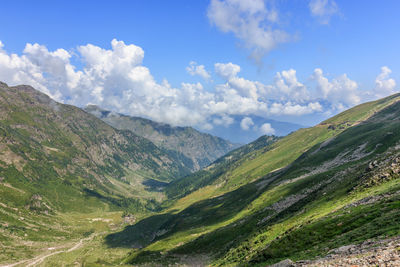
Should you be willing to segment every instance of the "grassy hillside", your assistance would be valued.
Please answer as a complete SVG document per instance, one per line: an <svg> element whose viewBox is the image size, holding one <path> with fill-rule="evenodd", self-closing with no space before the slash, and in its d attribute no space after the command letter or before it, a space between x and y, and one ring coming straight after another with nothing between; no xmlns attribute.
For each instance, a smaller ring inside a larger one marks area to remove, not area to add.
<svg viewBox="0 0 400 267"><path fill-rule="evenodd" d="M172 209L186 207L195 201L217 196L236 189L252 181L258 180L272 172L282 170L288 166L300 156L314 146L323 142L327 142L350 127L356 125L372 116L377 112L400 99L399 95L394 95L383 99L362 104L339 114L313 127L301 129L291 134L273 142L268 143L260 148L250 150L240 156L240 160L235 163L229 164L211 169L212 179L208 179L210 176L207 171L196 173L180 179L174 182L167 188L167 192L170 198L180 197L187 195L186 197L180 199Z"/></svg>
<svg viewBox="0 0 400 267"><path fill-rule="evenodd" d="M133 214L137 218L150 211L159 210L159 203L165 196L152 185L173 180L190 172L172 158L167 151L159 148L151 142L128 131L116 130L102 121L78 108L58 103L29 86L8 87L5 83L0 83L0 240L2 245L0 249L0 262L13 258L28 257L47 242L66 241L70 237L75 239L91 229L86 227L78 227L64 214L71 213L84 214L125 211Z"/></svg>
<svg viewBox="0 0 400 267"><path fill-rule="evenodd" d="M144 118L127 116L100 109L98 106L90 105L84 109L88 112L96 116L115 128L123 130L129 130L138 135L148 139L158 146L169 151L171 155L175 157L177 162L181 162L182 166L186 167L193 171L196 171L207 166L215 160L224 155L228 152L239 146L221 138L197 131L191 127L174 127L170 125L149 120Z"/></svg>
<svg viewBox="0 0 400 267"><path fill-rule="evenodd" d="M206 168L191 175L185 176L170 183L166 188L166 193L170 201L172 201L183 197L201 188L214 183L219 180L224 176L230 175L230 171L238 167L250 159L269 150L273 143L281 138L274 136L262 136L252 143L245 145L229 153L215 161L215 162Z"/></svg>
<svg viewBox="0 0 400 267"><path fill-rule="evenodd" d="M171 152L127 130L116 130L95 117L75 107L57 103L28 86L9 87L0 83L0 263L17 263L21 266L39 265L50 266L79 264L85 266L114 266L120 264L210 264L214 266L263 266L289 258L294 261L323 256L338 247L400 235L400 96L396 95L357 106L311 128L302 129L282 138L264 136L252 143L232 151L201 171L191 174Z"/></svg>
<svg viewBox="0 0 400 267"><path fill-rule="evenodd" d="M134 250L126 260L131 263L162 262L180 262L184 259L200 257L203 262L215 265L253 265L277 262L286 258L294 260L307 259L328 253L331 249L369 239L378 239L400 234L398 216L400 204L400 150L400 110L399 95L360 105L314 127L300 130L269 145L267 151L257 154L241 164L221 175L227 182L222 183L216 179L207 186L195 191L174 203L166 212L145 219L119 233L108 236L107 241L110 246L117 246L122 239L126 246L134 242L140 242L146 248ZM141 233L140 239L135 235L139 228ZM148 223L155 220L157 224Z"/></svg>

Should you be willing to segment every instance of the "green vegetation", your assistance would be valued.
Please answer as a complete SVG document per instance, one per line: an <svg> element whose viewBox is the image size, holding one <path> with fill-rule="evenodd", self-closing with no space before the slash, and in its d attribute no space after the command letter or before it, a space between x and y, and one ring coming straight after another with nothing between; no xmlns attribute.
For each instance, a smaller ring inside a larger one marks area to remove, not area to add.
<svg viewBox="0 0 400 267"><path fill-rule="evenodd" d="M224 139L200 132L190 127L174 127L167 124L161 123L138 117L133 117L115 113L104 110L94 105L89 105L84 110L96 116L117 129L125 130L129 130L140 136L148 139L160 148L165 150L173 159L192 171L197 171L207 166L217 159L233 149L238 147L238 144L233 144Z"/></svg>
<svg viewBox="0 0 400 267"><path fill-rule="evenodd" d="M234 186L231 180L221 185L214 182L217 178L209 184L172 203L167 211L157 216L163 220L161 225L150 226L143 230L152 233L160 233L154 238L142 241L145 248L133 251L126 261L131 263L160 262L179 262L181 255L208 255L214 265L256 264L273 263L289 257L293 260L310 258L327 253L330 249L371 238L380 238L399 234L399 221L388 214L398 214L398 197L383 197L390 205L378 201L370 206L345 207L367 197L378 196L391 191L397 193L400 188L398 159L400 155L396 148L400 139L400 106L395 96L384 100L364 104L331 119L313 128L300 130L263 148L263 153L255 149L241 158L251 158L223 172L220 177L227 175L227 179L235 179L244 186ZM295 151L300 151L296 160L289 161ZM134 231L135 225L125 229L121 234ZM371 170L368 166L375 160L377 165ZM154 217L149 217L138 224L145 224ZM272 171L284 163L284 169ZM135 237L131 236L130 242L136 242ZM316 233L305 238L312 230ZM331 229L321 234L325 227ZM336 217L343 217L343 222L339 221ZM275 165L269 167L266 162ZM179 179L171 185L179 183Z"/></svg>
<svg viewBox="0 0 400 267"><path fill-rule="evenodd" d="M0 84L0 263L20 262L21 266L31 263L47 266L80 264L86 266L114 266L118 264L163 264L185 263L188 259L215 266L263 266L288 258L292 260L313 259L341 246L363 242L368 239L380 239L400 234L400 96L396 95L380 100L363 104L340 114L314 127L300 130L282 138L264 136L252 143L232 151L204 169L192 174L187 155L149 141L127 130L116 130L93 116L75 107L59 104L28 86L10 87ZM155 124L151 127L166 127L163 132L172 130L166 126ZM189 129L181 128L185 134L194 135ZM185 147L186 143L181 140L177 145Z"/></svg>
<svg viewBox="0 0 400 267"><path fill-rule="evenodd" d="M111 213L125 211L131 214L137 219L149 213L160 210L160 202L164 197L163 192L147 190L146 181L170 181L190 172L182 166L164 150L157 147L151 142L128 131L116 130L100 120L76 107L56 103L47 96L28 86L9 87L1 83L0 88L0 218L1 263L31 258L43 250L47 246L58 246L83 237L91 232L91 228L79 227L65 215L70 213L85 214L97 214L101 217Z"/></svg>

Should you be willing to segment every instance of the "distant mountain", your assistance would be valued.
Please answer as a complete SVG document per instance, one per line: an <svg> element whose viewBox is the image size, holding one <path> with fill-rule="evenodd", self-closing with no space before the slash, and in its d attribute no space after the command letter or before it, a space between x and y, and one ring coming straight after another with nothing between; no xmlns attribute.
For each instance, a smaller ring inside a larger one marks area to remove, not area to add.
<svg viewBox="0 0 400 267"><path fill-rule="evenodd" d="M221 125L214 125L213 129L205 131L213 135L221 137L232 142L244 144L250 143L266 133L261 132L261 126L265 123L270 123L274 131L273 135L280 136L284 136L301 128L305 128L306 126L298 124L267 119L257 116L249 115L251 116L241 116L237 115L232 117L234 121L233 123L227 126ZM254 124L247 130L242 129L241 125L241 121L246 117L250 118Z"/></svg>
<svg viewBox="0 0 400 267"><path fill-rule="evenodd" d="M239 146L221 138L205 133L200 132L191 127L174 127L170 125L138 117L134 117L120 114L101 109L100 107L93 105L89 105L84 109L89 113L99 118L108 124L118 129L129 130L138 135L150 140L156 145L161 148L166 149L178 159L179 159L186 168L195 171L207 166L215 160L220 157Z"/></svg>

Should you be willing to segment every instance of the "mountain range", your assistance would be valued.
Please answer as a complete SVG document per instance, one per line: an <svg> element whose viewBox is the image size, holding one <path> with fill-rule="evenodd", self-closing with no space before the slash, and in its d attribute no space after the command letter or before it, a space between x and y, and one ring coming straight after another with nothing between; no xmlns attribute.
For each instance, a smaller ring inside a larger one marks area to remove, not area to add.
<svg viewBox="0 0 400 267"><path fill-rule="evenodd" d="M128 116L104 110L94 105L89 105L84 109L89 113L99 118L116 129L125 130L129 130L134 133L149 140L159 147L169 151L182 161L184 166L192 171L196 171L207 166L215 160L233 149L238 147L240 144L234 144L221 138L208 134L200 132L191 127L174 127L170 125L149 120L144 118Z"/></svg>
<svg viewBox="0 0 400 267"><path fill-rule="evenodd" d="M400 226L400 94L356 106L312 127L298 129L285 136L262 136L249 144L236 148L234 144L186 127L175 127L146 120L109 112L94 106L87 107L85 111L73 106L58 103L29 86L10 86L0 83L0 264L55 266L80 264L90 266L174 265L205 266L264 266L279 263L275 266L317 266L324 262L334 265L344 265L365 260L369 264L395 264L398 256ZM366 247L375 258L382 257L381 262L367 260ZM345 263L343 255L351 258Z"/></svg>
<svg viewBox="0 0 400 267"><path fill-rule="evenodd" d="M214 125L212 129L205 131L213 135L218 136L236 143L247 144L255 140L261 136L266 134L268 135L285 136L301 128L306 128L306 126L299 124L289 122L279 121L271 119L267 119L259 116L251 115L246 116L240 115L236 115L231 117L232 121L229 125ZM266 124L270 124L271 130L267 133L263 132L262 125ZM243 120L249 120L250 124L247 128L243 128L241 124Z"/></svg>

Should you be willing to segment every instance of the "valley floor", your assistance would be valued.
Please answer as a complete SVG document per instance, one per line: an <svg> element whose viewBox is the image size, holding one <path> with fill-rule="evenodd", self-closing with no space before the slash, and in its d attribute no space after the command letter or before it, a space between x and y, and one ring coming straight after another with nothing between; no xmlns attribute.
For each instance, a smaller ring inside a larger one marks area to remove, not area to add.
<svg viewBox="0 0 400 267"><path fill-rule="evenodd" d="M49 241L41 241L33 242L32 246L26 245L22 254L17 247L14 251L2 247L3 254L0 261L0 267L43 266L94 266L112 266L119 265L122 260L129 252L131 248L109 248L104 242L105 236L115 231L119 231L128 224L123 222L122 212L97 212L87 214L65 214L59 215L62 220L75 230L83 234L79 237L73 232L71 232L71 238L60 241L50 241L51 237L49 237Z"/></svg>

